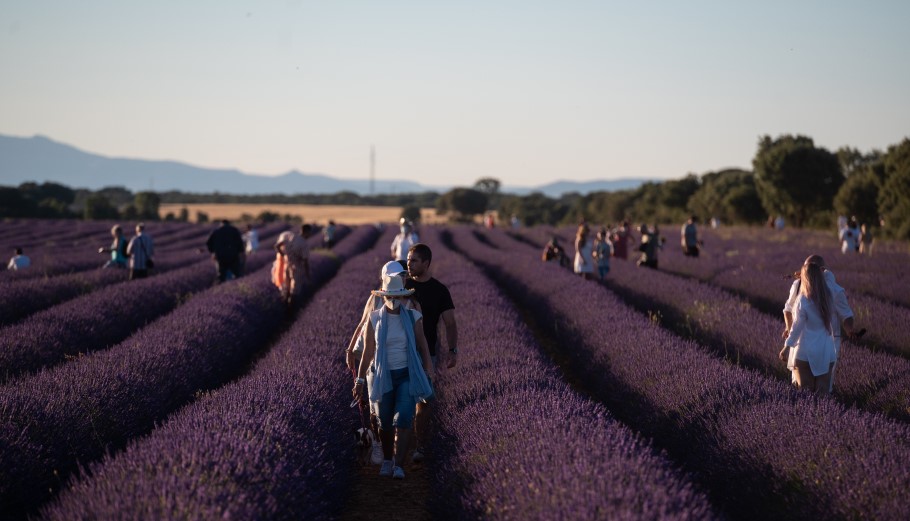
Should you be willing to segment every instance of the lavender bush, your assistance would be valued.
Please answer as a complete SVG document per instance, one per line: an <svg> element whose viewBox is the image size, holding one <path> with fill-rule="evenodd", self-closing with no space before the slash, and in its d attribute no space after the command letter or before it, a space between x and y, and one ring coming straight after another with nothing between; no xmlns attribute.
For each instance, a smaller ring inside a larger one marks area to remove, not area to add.
<svg viewBox="0 0 910 521"><path fill-rule="evenodd" d="M349 407L351 380L343 365L342 353L351 332L338 324L356 324L365 296L374 285L381 261L391 235L386 242L344 264L338 277L316 293L292 326L247 376L203 397L181 411L145 439L138 440L121 453L106 457L103 462L92 466L91 475L75 482L44 514L48 519L147 519L152 518L323 519L338 511L352 476L352 435L355 419ZM335 252L342 260L367 250L378 234L373 227L360 227L350 239L335 247ZM318 270L327 265L326 258L321 259Z"/></svg>
<svg viewBox="0 0 910 521"><path fill-rule="evenodd" d="M524 304L535 317L565 347L561 352L586 389L602 399L621 420L667 449L686 469L694 470L708 488L714 504L738 517L793 518L803 517L901 519L910 507L905 491L910 485L910 427L878 416L849 409L830 399L819 398L718 360L694 342L679 339L632 310L597 284L585 284L566 270L540 262L538 257L511 254L482 245L465 229L453 231L454 244L484 266Z"/></svg>
<svg viewBox="0 0 910 521"><path fill-rule="evenodd" d="M5 418L0 435L0 511L26 512L36 507L61 486L60 479L76 469L77 464L89 462L147 432L167 415L193 398L198 391L215 388L244 371L253 355L266 346L271 333L286 315L276 290L269 281L268 267L262 267L256 274L215 287L192 299L176 312L164 317L117 346L71 363L4 386L0 392L0 408ZM337 270L337 263L331 258L319 255L311 261L313 284L321 284ZM366 227L341 244L360 248L375 232Z"/></svg>
<svg viewBox="0 0 910 521"><path fill-rule="evenodd" d="M458 368L438 378L439 399L435 415L440 433L431 453L435 488L432 510L435 517L465 519L708 519L716 517L706 497L664 457L654 452L652 447L614 419L603 406L571 390L541 352L526 325L490 279L465 259L434 247L433 271L449 286L458 307L459 345Z"/></svg>

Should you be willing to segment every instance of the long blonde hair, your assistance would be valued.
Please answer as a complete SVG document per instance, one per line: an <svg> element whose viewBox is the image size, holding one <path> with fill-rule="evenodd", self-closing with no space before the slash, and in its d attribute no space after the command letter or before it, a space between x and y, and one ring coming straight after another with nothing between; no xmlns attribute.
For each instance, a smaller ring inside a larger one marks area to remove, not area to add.
<svg viewBox="0 0 910 521"><path fill-rule="evenodd" d="M589 233L589 227L585 224L581 224L578 228L576 234L576 242L581 241L581 245L587 242L587 238Z"/></svg>
<svg viewBox="0 0 910 521"><path fill-rule="evenodd" d="M826 284L821 266L815 263L807 263L803 265L800 276L801 280L801 290L809 299L813 301L820 313L826 329L830 332L832 331L831 320L831 313L832 306L830 293Z"/></svg>

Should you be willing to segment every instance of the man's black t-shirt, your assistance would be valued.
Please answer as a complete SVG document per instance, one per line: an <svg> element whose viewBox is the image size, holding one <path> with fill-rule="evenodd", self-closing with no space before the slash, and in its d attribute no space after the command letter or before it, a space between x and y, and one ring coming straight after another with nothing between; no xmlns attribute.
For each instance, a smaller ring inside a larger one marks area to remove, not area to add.
<svg viewBox="0 0 910 521"><path fill-rule="evenodd" d="M435 356L437 351L436 347L438 339L437 330L440 317L443 312L454 308L454 303L446 286L434 278L424 282L418 282L412 279L407 279L406 287L415 290L414 296L420 305L423 316L423 328L431 356Z"/></svg>

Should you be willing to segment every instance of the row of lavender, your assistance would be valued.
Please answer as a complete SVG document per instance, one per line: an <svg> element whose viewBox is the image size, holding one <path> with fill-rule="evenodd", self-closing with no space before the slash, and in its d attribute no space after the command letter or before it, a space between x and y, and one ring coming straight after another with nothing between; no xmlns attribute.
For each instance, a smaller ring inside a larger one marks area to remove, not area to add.
<svg viewBox="0 0 910 521"><path fill-rule="evenodd" d="M17 323L0 330L0 383L22 374L61 363L68 358L103 349L123 340L138 328L177 307L193 294L211 286L213 279L213 268L210 262L201 260L186 267L145 279L112 285L37 313ZM251 273L271 263L272 256L263 254L249 257L246 269ZM348 228L339 229L339 239L345 235ZM311 245L317 244L319 239L315 237L310 240Z"/></svg>
<svg viewBox="0 0 910 521"><path fill-rule="evenodd" d="M836 275L839 283L850 290L852 296L865 295L889 303L910 307L910 274L905 269L910 248L906 242L887 242L873 246L873 255L842 254L834 233L792 229L781 231L745 227L699 228L699 235L703 242L699 259L693 259L682 254L678 227L666 227L662 229L667 242L659 254L661 268L718 285L742 286L744 290L758 289L757 297L775 313L779 313L782 299L779 288L783 285L786 291L784 279L798 269L809 254L821 254ZM568 240L568 250L573 254L572 242L576 229L572 227L539 227L524 229L521 234L542 245L554 234ZM633 250L639 234L633 233ZM769 292L760 291L763 286L768 286ZM634 250L629 257L638 258ZM758 278L755 282L747 279Z"/></svg>
<svg viewBox="0 0 910 521"><path fill-rule="evenodd" d="M286 313L268 276L269 267L264 266L247 277L209 289L114 347L0 387L0 409L3 413L0 436L0 511L21 515L33 510L61 488L64 479L79 467L125 445L129 441L148 432L159 422L203 391L216 388L245 371L253 356L267 347L272 332L279 327ZM361 226L337 247L340 255L358 251L376 239L375 229ZM311 261L313 284L322 284L335 273L339 264L333 257L317 255Z"/></svg>
<svg viewBox="0 0 910 521"><path fill-rule="evenodd" d="M124 451L92 467L91 477L80 479L43 513L50 519L153 518L320 519L337 510L351 477L351 432L356 421L348 406L351 378L344 368L341 353L351 331L338 324L355 324L362 301L374 282L391 234L374 249L343 264L337 277L313 296L309 305L247 376L195 401L146 438L133 443ZM367 240L375 240L376 229L363 227L369 234L339 245L336 253L347 258L363 250Z"/></svg>
<svg viewBox="0 0 910 521"><path fill-rule="evenodd" d="M87 270L99 267L104 261L104 257L98 254L98 247L107 247L111 244L110 227L104 223L93 223L93 225L81 230L64 231L40 241L37 246L23 248L31 261L30 269L14 272L5 272L0 280L8 279L17 280L48 277ZM163 223L155 225L149 225L146 229L155 241L157 252L165 257L169 250L180 253L176 248L184 247L188 250L204 244L206 235L211 231L211 227L207 227L182 223ZM43 221L34 221L30 226L38 235L42 232ZM127 239L132 236L132 230L124 227L124 235ZM8 250L12 253L12 245Z"/></svg>
<svg viewBox="0 0 910 521"><path fill-rule="evenodd" d="M612 263L611 273L604 283L627 302L646 313L660 313L662 322L679 334L697 338L716 353L735 363L758 369L764 373L783 380L789 380L790 374L779 360L781 320L752 308L749 303L717 287L658 271L637 268L631 263L617 260ZM873 351L854 345L845 340L837 370L835 396L844 403L883 413L910 422L910 360L886 353ZM524 257L533 255L533 247L515 242L501 232L491 232L491 240L523 252Z"/></svg>
<svg viewBox="0 0 910 521"><path fill-rule="evenodd" d="M854 291L910 307L910 275L903 269L907 262L910 251L906 242L881 242L872 246L872 255L843 254L833 232L824 233L808 230L789 230L782 235L760 229L735 227L715 230L703 229L702 234L705 241L703 252L720 265L735 269L742 263L743 254L758 251L763 259L758 269L772 275L782 276L799 267L805 257L805 251L821 254L836 272L841 283ZM681 258L681 248L670 248L670 258Z"/></svg>
<svg viewBox="0 0 910 521"><path fill-rule="evenodd" d="M36 312L107 286L126 280L128 274L123 270L99 268L99 259L95 257L92 269L45 278L35 277L22 278L14 277L0 280L0 294L4 295L4 299L0 302L0 327L14 323ZM157 262L152 276L182 268L209 260L209 255L198 252L197 248L205 239L201 237L193 236L162 250L156 257ZM266 227L261 230L261 240L268 241L286 228L282 223ZM267 251L256 255L268 255Z"/></svg>
<svg viewBox="0 0 910 521"><path fill-rule="evenodd" d="M381 241L375 252L350 261L342 269L341 276L317 294L303 315L249 376L197 401L147 438L92 469L92 477L78 482L42 513L50 519L139 518L217 518L322 519L336 516L350 478L351 447L346 434L357 422L344 405L349 397L350 380L342 365L340 350L350 332L339 323L354 323L365 292L374 282L387 242ZM459 517L444 506L461 503L460 512L473 512L475 517L552 519L552 515L586 513L614 518L713 518L708 502L648 447L608 417L604 410L566 389L538 357L525 367L533 342L516 315L489 282L462 263L463 272L444 268L458 299L473 303L461 318L477 326L465 328L464 347L470 353L459 372L470 371L471 380L440 379L439 387L452 396L442 400L439 417L449 417L448 408L469 406L472 414L441 427L447 441L461 445L463 454L497 456L506 424L519 431L512 439L537 435L540 444L518 447L512 457L524 462L543 456L554 463L576 456L581 462L555 473L550 465L527 466L527 474L505 471L506 479L490 489L481 482L497 482L502 460L459 464L458 479L441 468L432 507L440 518ZM552 425L533 410L534 399L548 400L556 406L577 405L585 415L566 414L563 432L556 435L567 444L548 454ZM492 338L480 319L507 311L502 331ZM524 410L517 416L503 400L520 391ZM498 369L513 367L514 382L503 385ZM465 491L449 486L455 481L477 483ZM528 493L516 496L510 487L519 483ZM494 354L483 348L491 342L498 348ZM446 469L454 465L444 457L439 461ZM481 293L462 294L480 287Z"/></svg>
<svg viewBox="0 0 910 521"><path fill-rule="evenodd" d="M839 252L809 249L799 244L785 244L772 242L749 245L749 240L733 238L724 240L709 248L697 259L684 257L677 247L666 247L661 259L661 269L705 281L740 294L764 311L779 316L789 288L789 281L783 278L800 267L806 256L815 253L822 253L831 271L835 273L838 283L847 289L851 305L858 320L874 326L869 328L863 344L873 349L883 349L901 356L910 357L910 330L905 325L910 322L910 278L904 275L908 257L904 254L868 256L844 255Z"/></svg>
<svg viewBox="0 0 910 521"><path fill-rule="evenodd" d="M544 355L514 307L480 271L462 256L434 247L433 269L447 283L457 304L460 351L457 370L444 372L437 380L439 395L436 413L438 435L433 447L433 514L435 518L485 519L709 519L717 517L706 497L663 456L613 418L603 406L571 390Z"/></svg>
<svg viewBox="0 0 910 521"><path fill-rule="evenodd" d="M905 325L910 322L910 308L870 294L855 291L848 281L861 277L877 279L876 287L882 292L895 290L910 295L910 287L885 275L902 273L895 263L907 263L906 255L899 252L871 257L828 252L824 250L808 249L799 243L791 244L771 240L761 241L762 235L756 237L706 238L706 241L714 241L713 246L704 248L698 259L683 256L680 245L669 241L659 255L660 270L703 281L746 298L752 306L775 317L782 317L781 311L792 281L787 275L799 268L806 257L813 253L825 253L826 262L836 275L838 282L847 289L851 306L858 322L872 326L858 344L874 351L882 350L910 359L910 330ZM521 233L522 238L542 245L546 232L539 230L528 230ZM573 231L567 227L549 231L571 243ZM744 233L759 234L764 230L736 229ZM868 267L861 274L849 268L864 265ZM614 267L630 264L614 258Z"/></svg>
<svg viewBox="0 0 910 521"><path fill-rule="evenodd" d="M910 427L883 417L846 408L835 401L795 391L791 386L731 365L710 355L704 346L678 338L636 312L600 285L579 283L577 276L552 264L483 245L467 228L453 231L454 244L483 265L527 307L537 321L562 346L561 354L582 385L605 403L618 418L665 449L687 469L697 473L717 506L739 517L790 518L800 517L902 519L910 505L905 492L910 486Z"/></svg>

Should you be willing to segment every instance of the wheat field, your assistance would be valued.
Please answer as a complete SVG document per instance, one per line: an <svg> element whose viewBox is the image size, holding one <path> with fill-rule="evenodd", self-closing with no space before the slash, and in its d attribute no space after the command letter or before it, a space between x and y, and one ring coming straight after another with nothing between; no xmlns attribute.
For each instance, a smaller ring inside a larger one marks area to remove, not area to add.
<svg viewBox="0 0 910 521"><path fill-rule="evenodd" d="M386 206L367 206L284 204L161 204L159 210L159 215L163 218L169 213L178 216L182 208L188 209L190 222L198 222L197 213L202 212L212 221L223 219L239 221L243 215L257 216L266 210L283 216L288 215L302 218L305 222L316 223L325 223L331 219L337 223L352 225L375 223L388 223L398 221L402 211L402 207ZM422 209L421 217L422 223L431 224L445 222L445 216L438 216L434 209Z"/></svg>

